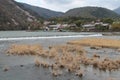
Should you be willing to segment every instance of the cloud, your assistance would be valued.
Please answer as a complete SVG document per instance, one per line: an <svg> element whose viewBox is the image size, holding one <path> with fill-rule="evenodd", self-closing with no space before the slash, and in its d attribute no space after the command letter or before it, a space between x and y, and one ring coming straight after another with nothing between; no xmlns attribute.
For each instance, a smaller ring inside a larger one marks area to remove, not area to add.
<svg viewBox="0 0 120 80"><path fill-rule="evenodd" d="M53 4L55 3L56 4L68 4L74 1L72 0L44 0L45 2Z"/></svg>
<svg viewBox="0 0 120 80"><path fill-rule="evenodd" d="M118 7L120 7L120 0L17 0L15 1L23 2L33 5L49 9L57 11L60 11L65 12L70 9L78 7L91 6L106 7L104 8L114 9Z"/></svg>

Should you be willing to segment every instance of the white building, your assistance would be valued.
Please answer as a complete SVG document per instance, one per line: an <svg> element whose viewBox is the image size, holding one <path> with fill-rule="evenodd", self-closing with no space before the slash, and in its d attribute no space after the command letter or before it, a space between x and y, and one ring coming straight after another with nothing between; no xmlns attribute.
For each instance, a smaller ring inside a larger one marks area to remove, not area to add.
<svg viewBox="0 0 120 80"><path fill-rule="evenodd" d="M82 26L83 30L87 30L87 31L95 29L95 24L85 24Z"/></svg>

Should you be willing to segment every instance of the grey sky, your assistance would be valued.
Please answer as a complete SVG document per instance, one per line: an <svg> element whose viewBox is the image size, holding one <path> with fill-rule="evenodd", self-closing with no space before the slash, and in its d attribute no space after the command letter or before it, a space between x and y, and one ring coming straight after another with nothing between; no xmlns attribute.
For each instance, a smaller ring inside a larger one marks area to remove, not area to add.
<svg viewBox="0 0 120 80"><path fill-rule="evenodd" d="M17 1L26 3L37 6L53 10L57 11L61 11L64 12L70 9L78 7L90 6L94 6L103 7L110 9L114 9L118 7L120 7L120 0L15 0Z"/></svg>

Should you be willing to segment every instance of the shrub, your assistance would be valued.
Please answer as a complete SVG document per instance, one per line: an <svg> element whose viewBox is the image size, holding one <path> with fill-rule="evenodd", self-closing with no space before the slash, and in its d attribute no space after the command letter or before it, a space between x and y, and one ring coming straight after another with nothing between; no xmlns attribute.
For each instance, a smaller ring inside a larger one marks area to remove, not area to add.
<svg viewBox="0 0 120 80"><path fill-rule="evenodd" d="M120 31L120 22L115 22L117 23L113 23L111 27L111 30L116 31Z"/></svg>

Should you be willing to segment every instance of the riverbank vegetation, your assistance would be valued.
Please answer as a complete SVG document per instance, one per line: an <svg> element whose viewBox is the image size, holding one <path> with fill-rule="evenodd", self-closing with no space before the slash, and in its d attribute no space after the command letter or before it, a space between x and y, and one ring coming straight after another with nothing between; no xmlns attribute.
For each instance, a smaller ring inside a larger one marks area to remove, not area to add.
<svg viewBox="0 0 120 80"><path fill-rule="evenodd" d="M7 51L8 54L17 55L37 55L41 52L42 52L43 49L42 48L40 45L25 45L21 44L17 45L18 44L15 44L11 45L9 49Z"/></svg>
<svg viewBox="0 0 120 80"><path fill-rule="evenodd" d="M120 40L109 39L97 38L84 38L86 39L72 41L68 42L68 44L80 45L91 46L101 47L112 48L120 48Z"/></svg>

